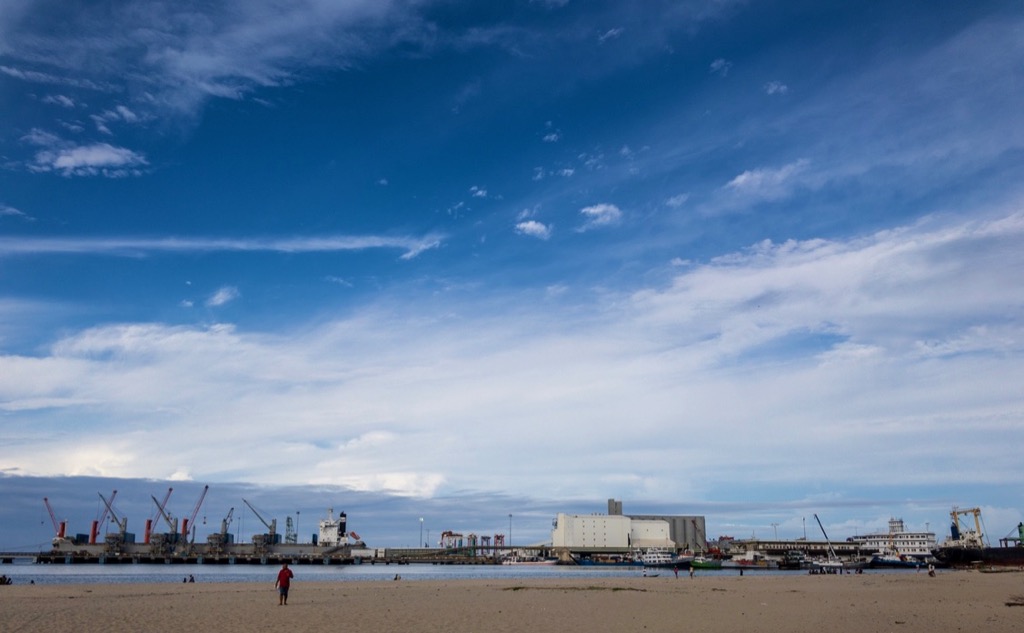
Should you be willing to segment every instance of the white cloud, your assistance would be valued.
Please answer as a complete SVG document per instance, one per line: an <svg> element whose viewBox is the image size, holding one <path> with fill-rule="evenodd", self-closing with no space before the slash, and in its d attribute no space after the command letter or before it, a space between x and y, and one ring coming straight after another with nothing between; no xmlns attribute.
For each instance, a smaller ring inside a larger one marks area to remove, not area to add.
<svg viewBox="0 0 1024 633"><path fill-rule="evenodd" d="M800 177L807 172L810 162L804 158L777 168L759 168L745 171L735 177L722 187L721 191L725 196L717 202L725 207L741 207L764 201L774 201L789 197L795 188L802 184Z"/></svg>
<svg viewBox="0 0 1024 633"><path fill-rule="evenodd" d="M381 236L328 236L312 238L285 238L267 239L245 238L174 238L154 239L121 237L107 238L0 238L0 257L54 254L85 254L115 256L130 256L154 252L255 252L308 253L362 250L380 248L406 250L400 259L411 259L426 251L439 247L444 236L431 234L421 237Z"/></svg>
<svg viewBox="0 0 1024 633"><path fill-rule="evenodd" d="M352 282L345 278L331 275L326 277L325 276L325 280L331 283L339 285L350 288L355 286Z"/></svg>
<svg viewBox="0 0 1024 633"><path fill-rule="evenodd" d="M558 142L561 138L561 133L557 131L553 131L544 135L541 139L545 142L551 143Z"/></svg>
<svg viewBox="0 0 1024 633"><path fill-rule="evenodd" d="M788 93L788 86L780 82L776 81L772 81L767 83L764 87L765 91L768 95L783 94Z"/></svg>
<svg viewBox="0 0 1024 633"><path fill-rule="evenodd" d="M131 175L141 175L142 169L149 164L143 155L122 147L118 147L105 143L96 143L88 145L80 145L66 141L53 134L38 129L34 129L22 137L22 141L44 148L36 152L31 169L38 172L56 171L65 176L90 176L101 175L109 177L121 177Z"/></svg>
<svg viewBox="0 0 1024 633"><path fill-rule="evenodd" d="M213 307L217 307L225 305L237 299L241 296L239 291L236 287L226 286L217 290L214 294L209 297L205 303L208 306Z"/></svg>
<svg viewBox="0 0 1024 633"><path fill-rule="evenodd" d="M475 185L471 186L469 190L472 196L478 198L488 198L488 193L486 188L480 187Z"/></svg>
<svg viewBox="0 0 1024 633"><path fill-rule="evenodd" d="M546 240L551 237L552 228L549 226L534 220L526 220L515 225L516 232L520 234L538 238L539 239Z"/></svg>
<svg viewBox="0 0 1024 633"><path fill-rule="evenodd" d="M98 131L105 134L112 134L108 124L114 122L120 122L132 124L140 123L141 119L137 114L125 106L119 105L114 108L90 117L93 121Z"/></svg>
<svg viewBox="0 0 1024 633"><path fill-rule="evenodd" d="M672 196L666 200L665 204L670 207L675 208L681 207L686 203L690 196L690 193L683 193Z"/></svg>
<svg viewBox="0 0 1024 633"><path fill-rule="evenodd" d="M598 36L599 43L603 43L611 39L617 39L623 33L624 29L622 28L613 28L606 31Z"/></svg>
<svg viewBox="0 0 1024 633"><path fill-rule="evenodd" d="M1024 369L1024 287L1018 271L1024 268L1024 215L957 223L934 220L850 239L764 242L711 261L675 269L672 283L623 294L603 292L584 299L561 285L545 285L541 302L524 301L522 289L475 304L432 306L415 297L366 307L333 321L273 334L228 326L192 327L143 324L108 325L69 333L38 356L0 355L0 407L18 433L17 441L0 445L0 461L19 472L46 474L78 472L158 478L177 471L202 481L227 473L258 483L331 483L417 495L469 489L529 493L547 485L553 498L566 492L598 499L656 487L669 499L721 495L750 478L719 455L742 450L763 483L804 485L811 478L826 488L851 482L894 491L922 482L953 486L965 473L946 468L966 452L987 456L970 470L970 483L1002 482L1017 467L1024 430L1017 377ZM820 446L841 446L857 460L837 460ZM519 457L529 452L534 467L524 472ZM681 437L688 441L651 443L650 437ZM702 478L699 491L685 482Z"/></svg>
<svg viewBox="0 0 1024 633"><path fill-rule="evenodd" d="M717 74L723 77L727 76L729 71L733 65L732 63L722 58L718 58L711 62L708 70L713 74Z"/></svg>
<svg viewBox="0 0 1024 633"><path fill-rule="evenodd" d="M70 109L75 107L75 102L70 98L64 95L48 95L42 99L43 103L58 105L62 107Z"/></svg>
<svg viewBox="0 0 1024 633"><path fill-rule="evenodd" d="M27 215L23 212L18 209L2 203L0 203L0 217L6 216L27 217Z"/></svg>
<svg viewBox="0 0 1024 633"><path fill-rule="evenodd" d="M602 203L595 205L586 207L581 209L580 213L584 218L584 224L578 228L580 232L617 225L621 220L623 215L621 210L615 204Z"/></svg>

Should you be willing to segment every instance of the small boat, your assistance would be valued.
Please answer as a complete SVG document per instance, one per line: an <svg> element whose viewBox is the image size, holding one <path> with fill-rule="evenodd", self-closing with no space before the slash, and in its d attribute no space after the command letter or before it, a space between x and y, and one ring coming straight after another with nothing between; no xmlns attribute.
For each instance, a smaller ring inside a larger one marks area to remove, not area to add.
<svg viewBox="0 0 1024 633"><path fill-rule="evenodd" d="M620 554L590 554L575 559L576 564L583 566L631 567L643 567L643 562L632 556Z"/></svg>
<svg viewBox="0 0 1024 633"><path fill-rule="evenodd" d="M917 557L905 555L890 551L876 554L870 560L868 565L872 568L915 568L919 569L927 566L929 562L935 563L932 561L924 561Z"/></svg>
<svg viewBox="0 0 1024 633"><path fill-rule="evenodd" d="M536 556L526 556L512 555L501 560L501 565L553 565L558 563L557 558L543 558Z"/></svg>
<svg viewBox="0 0 1024 633"><path fill-rule="evenodd" d="M843 573L844 565L843 561L838 557L824 528L816 513L815 512L814 517L818 524L825 538L828 549L828 559L816 559L811 562L811 571L819 573Z"/></svg>
<svg viewBox="0 0 1024 633"><path fill-rule="evenodd" d="M709 558L702 556L697 556L692 559L689 566L693 569L722 569L722 559Z"/></svg>

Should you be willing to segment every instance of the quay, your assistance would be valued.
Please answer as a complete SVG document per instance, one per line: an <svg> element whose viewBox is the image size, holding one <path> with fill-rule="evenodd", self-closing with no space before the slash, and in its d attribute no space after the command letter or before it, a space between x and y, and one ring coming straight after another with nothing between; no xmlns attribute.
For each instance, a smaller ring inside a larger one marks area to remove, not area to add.
<svg viewBox="0 0 1024 633"><path fill-rule="evenodd" d="M507 546L505 552L491 548L485 553L476 548L411 548L354 550L348 547L340 551L317 552L316 548L292 546L256 554L250 552L206 554L201 553L181 554L154 554L146 552L113 552L82 549L74 551L20 552L0 552L0 564L12 564L18 560L36 564L102 565L278 565L285 563L292 565L398 565L421 564L444 565L500 565L503 558L514 550ZM515 553L530 555L546 555L547 547L515 547Z"/></svg>

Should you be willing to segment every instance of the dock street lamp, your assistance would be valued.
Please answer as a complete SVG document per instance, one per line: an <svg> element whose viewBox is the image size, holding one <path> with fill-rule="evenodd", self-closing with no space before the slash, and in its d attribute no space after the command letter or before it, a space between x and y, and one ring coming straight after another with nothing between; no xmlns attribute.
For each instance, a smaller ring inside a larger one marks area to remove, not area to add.
<svg viewBox="0 0 1024 633"><path fill-rule="evenodd" d="M508 514L509 522L509 541L508 546L511 550L512 544L512 514L510 513Z"/></svg>
<svg viewBox="0 0 1024 633"><path fill-rule="evenodd" d="M426 547L423 539L424 517L419 517L420 528L419 543L419 547Z"/></svg>

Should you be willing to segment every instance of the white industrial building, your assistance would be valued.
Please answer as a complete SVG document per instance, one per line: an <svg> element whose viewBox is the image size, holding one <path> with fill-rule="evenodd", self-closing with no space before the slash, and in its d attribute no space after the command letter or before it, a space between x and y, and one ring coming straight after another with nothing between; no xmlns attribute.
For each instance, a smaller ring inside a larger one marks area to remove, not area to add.
<svg viewBox="0 0 1024 633"><path fill-rule="evenodd" d="M597 514L583 515L559 513L556 518L552 532L552 547L576 551L590 549L627 550L638 548L693 549L701 553L707 546L703 538L694 538L698 529L703 534L704 518L695 516L634 516L622 515L621 501L609 500L609 513L605 515Z"/></svg>
<svg viewBox="0 0 1024 633"><path fill-rule="evenodd" d="M847 540L854 542L860 542L863 551L905 555L917 557L929 557L937 546L935 534L927 531L915 532L907 531L902 518L889 518L889 532L855 536Z"/></svg>
<svg viewBox="0 0 1024 633"><path fill-rule="evenodd" d="M573 549L588 548L600 548L622 550L653 547L674 548L675 544L669 536L669 525L667 521L659 520L635 520L625 516L593 515L574 515L558 513L552 533L552 547Z"/></svg>

